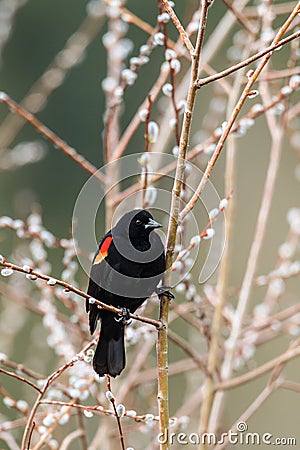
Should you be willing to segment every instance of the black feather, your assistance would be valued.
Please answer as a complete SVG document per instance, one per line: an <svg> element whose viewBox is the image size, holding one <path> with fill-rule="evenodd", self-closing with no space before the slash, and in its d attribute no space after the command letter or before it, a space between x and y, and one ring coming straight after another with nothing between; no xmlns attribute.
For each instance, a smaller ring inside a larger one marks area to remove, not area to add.
<svg viewBox="0 0 300 450"><path fill-rule="evenodd" d="M160 238L153 230L159 226L148 211L142 210L133 210L123 216L113 229L106 234L101 241L93 261L87 293L94 298L118 308L126 308L131 314L153 293L162 278L165 268L165 257L163 244ZM119 375L125 366L124 331L125 323L113 313L98 307L86 300L86 310L89 314L89 325L91 334L96 330L98 319L101 319L101 328L99 340L94 357L93 364L94 370L101 376L108 374L113 377Z"/></svg>

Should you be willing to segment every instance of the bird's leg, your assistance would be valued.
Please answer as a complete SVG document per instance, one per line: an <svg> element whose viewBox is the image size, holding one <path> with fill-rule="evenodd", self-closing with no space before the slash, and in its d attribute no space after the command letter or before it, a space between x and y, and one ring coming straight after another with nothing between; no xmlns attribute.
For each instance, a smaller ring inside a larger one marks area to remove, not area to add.
<svg viewBox="0 0 300 450"><path fill-rule="evenodd" d="M155 293L160 297L163 295L167 297L170 301L171 300L175 299L175 296L168 290L173 288L171 287L173 286L160 286L155 289Z"/></svg>
<svg viewBox="0 0 300 450"><path fill-rule="evenodd" d="M124 307L119 309L122 309L122 313L121 313L114 317L117 322L122 322L123 326L128 325L131 323L130 314L131 314L129 309Z"/></svg>

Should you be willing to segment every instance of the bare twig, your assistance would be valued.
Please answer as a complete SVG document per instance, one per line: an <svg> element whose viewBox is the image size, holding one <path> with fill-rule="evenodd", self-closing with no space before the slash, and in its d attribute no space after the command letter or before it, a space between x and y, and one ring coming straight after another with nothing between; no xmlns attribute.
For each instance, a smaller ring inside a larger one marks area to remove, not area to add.
<svg viewBox="0 0 300 450"><path fill-rule="evenodd" d="M21 381L27 384L39 392L41 392L41 391L38 386L33 383L29 380L21 376L14 373L1 368L0 367L0 372L5 374L11 377L16 378L16 379Z"/></svg>
<svg viewBox="0 0 300 450"><path fill-rule="evenodd" d="M246 383L261 376L274 369L276 366L281 365L299 356L300 354L300 347L298 347L289 349L285 352L279 356L254 369L251 371L239 376L232 379L227 380L223 381L216 385L216 390L221 391L231 389Z"/></svg>
<svg viewBox="0 0 300 450"><path fill-rule="evenodd" d="M175 242L179 216L180 198L185 168L185 163L192 118L192 114L195 102L196 90L195 82L198 76L200 61L200 56L204 38L208 9L211 2L206 0L201 1L201 15L195 50L192 60L191 77L188 92L187 101L181 133L178 159L174 183L172 191L172 198L166 248L166 262L167 268L170 268L173 260ZM168 382L168 324L169 299L163 295L160 301L160 320L164 326L158 332L157 356L158 358L158 398L160 422L160 432L164 435L168 432L169 426ZM170 269L165 273L164 282L165 286L170 284ZM160 444L160 448L163 450L168 448L169 444L166 442Z"/></svg>
<svg viewBox="0 0 300 450"><path fill-rule="evenodd" d="M80 289L69 284L61 280L55 279L55 284L59 285L63 287L68 291L71 291L80 296L88 300L92 299L92 303L96 304L100 308L106 309L117 314L122 314L122 310L106 304L98 300L93 298ZM6 267L11 269L15 271L23 273L27 275L31 275L33 280L36 279L40 279L46 281L53 280L53 278L47 275L39 273L39 272L32 270L28 274L28 270L20 266L10 263L11 262L1 261L0 266ZM154 326L158 329L161 327L161 323L158 321L153 319L149 319L135 314L131 314L130 317L139 321L150 324Z"/></svg>
<svg viewBox="0 0 300 450"><path fill-rule="evenodd" d="M254 277L256 266L260 252L266 228L267 221L272 201L275 183L281 152L282 127L274 134L275 130L273 130L273 142L265 185L263 197L258 217L256 230L249 256L246 270L239 297L238 305L235 314L229 339L229 343L222 367L221 375L223 380L227 380L231 375L236 348L249 299ZM273 44L279 41L284 32L290 25L300 10L300 1L280 29L273 41ZM250 83L254 77L256 80L272 54L268 54L261 62L248 82L246 87L238 103L242 105L246 98L243 99L246 89L252 87ZM223 399L225 395L221 394L216 397L213 413L214 421L214 430L217 425Z"/></svg>
<svg viewBox="0 0 300 450"><path fill-rule="evenodd" d="M28 93L21 102L21 106L29 112L36 113L42 109L52 92L60 86L64 82L66 75L78 62L84 53L86 49L96 37L104 22L104 7L101 15L99 7L96 15L92 13L87 15L74 34L70 36L65 45L47 68L40 78L34 83ZM15 137L20 131L25 123L25 119L12 113L10 113L5 119L0 127L0 149L8 147Z"/></svg>
<svg viewBox="0 0 300 450"><path fill-rule="evenodd" d="M105 175L98 171L96 167L94 166L81 155L76 152L74 148L72 148L64 141L60 138L52 131L44 125L32 114L28 112L4 92L0 92L0 101L8 106L11 110L17 114L29 123L40 133L53 143L54 146L58 148L70 158L78 164L91 175L95 176L101 183L105 184L106 180Z"/></svg>
<svg viewBox="0 0 300 450"><path fill-rule="evenodd" d="M249 21L237 8L235 8L233 4L228 0L223 0L223 2L232 12L240 23L245 29L246 31L252 35L254 35L256 32L253 28L252 24Z"/></svg>
<svg viewBox="0 0 300 450"><path fill-rule="evenodd" d="M192 197L180 214L180 220L182 220L193 208L195 204L199 199L202 192L211 174L213 168L223 148L225 142L242 107L251 93L251 90L255 82L273 54L269 51L262 60L249 78L245 87L226 125L213 154L209 161L200 183L199 184ZM278 44L281 38L300 11L300 4L299 2L288 18L279 30L274 39L272 45Z"/></svg>
<svg viewBox="0 0 300 450"><path fill-rule="evenodd" d="M193 55L195 50L185 30L181 24L178 18L173 9L170 5L168 1L169 0L161 0L166 10L169 14L173 22L179 33L182 40L186 46L191 55L192 57Z"/></svg>
<svg viewBox="0 0 300 450"><path fill-rule="evenodd" d="M22 440L22 450L26 450L29 438L36 413L41 401L43 398L50 385L59 377L69 368L73 366L78 360L79 356L84 353L95 344L95 340L93 340L83 348L79 354L73 358L50 375L48 377L45 381L44 387L41 390L30 412L26 425Z"/></svg>
<svg viewBox="0 0 300 450"><path fill-rule="evenodd" d="M119 435L121 446L122 450L125 450L125 445L123 432L121 422L121 418L117 410L115 397L112 395L110 399L110 401L112 405L117 424ZM107 375L107 388L110 393L111 393L110 375Z"/></svg>
<svg viewBox="0 0 300 450"><path fill-rule="evenodd" d="M60 447L60 450L67 450L73 442L76 439L82 437L83 430L79 429L72 432L64 438Z"/></svg>
<svg viewBox="0 0 300 450"><path fill-rule="evenodd" d="M231 249L233 232L234 215L235 207L235 195L226 209L226 235L224 253L220 265L217 287L217 301L214 312L211 328L211 339L208 356L208 369L209 375L206 380L205 384L204 397L200 415L200 434L204 433L208 427L215 390L214 387L215 383L214 376L216 369L218 358L218 352L219 342L223 318L223 312L226 294L226 290L229 273ZM226 194L229 195L236 189L236 137L232 133L228 138L227 144L225 178L225 184ZM237 96L241 86L242 82L243 73L238 73L234 82L233 88L229 97L227 110L229 115L232 110L237 100ZM251 50L251 45L246 45L244 52L247 56Z"/></svg>
<svg viewBox="0 0 300 450"><path fill-rule="evenodd" d="M28 443L27 450L30 450L30 446L33 432L35 426L35 422L33 420L28 440Z"/></svg>
<svg viewBox="0 0 300 450"><path fill-rule="evenodd" d="M197 87L200 88L205 85L212 82L224 77L246 66L268 54L281 47L291 41L297 39L300 35L300 31L296 31L289 36L279 41L280 42L273 43L265 49L246 59L245 60L211 76L197 80Z"/></svg>

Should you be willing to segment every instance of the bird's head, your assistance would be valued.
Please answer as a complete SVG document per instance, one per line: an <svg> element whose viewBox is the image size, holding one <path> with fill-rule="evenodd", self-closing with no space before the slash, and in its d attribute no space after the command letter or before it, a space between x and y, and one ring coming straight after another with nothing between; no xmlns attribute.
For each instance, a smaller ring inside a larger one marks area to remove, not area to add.
<svg viewBox="0 0 300 450"><path fill-rule="evenodd" d="M153 216L147 210L139 209L134 210L130 211L123 215L116 225L115 229L123 234L125 233L129 236L130 240L134 240L140 238L148 237L153 230L157 228L161 228L163 226L161 224L154 220Z"/></svg>

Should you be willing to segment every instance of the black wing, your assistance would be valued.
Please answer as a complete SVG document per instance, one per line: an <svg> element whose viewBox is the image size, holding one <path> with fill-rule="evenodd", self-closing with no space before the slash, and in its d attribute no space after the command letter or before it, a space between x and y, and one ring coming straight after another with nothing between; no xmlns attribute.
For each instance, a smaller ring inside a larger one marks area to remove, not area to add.
<svg viewBox="0 0 300 450"><path fill-rule="evenodd" d="M99 285L96 281L99 278L101 278L101 271L108 265L101 263L106 257L108 253L110 245L112 241L111 231L109 231L102 239L99 244L98 248L94 256L92 265L90 275L89 283L87 293L88 295L101 301L101 289ZM99 308L95 305L90 303L88 299L86 299L86 312L89 313L89 321L91 334L95 331L98 320L100 316L100 312Z"/></svg>

